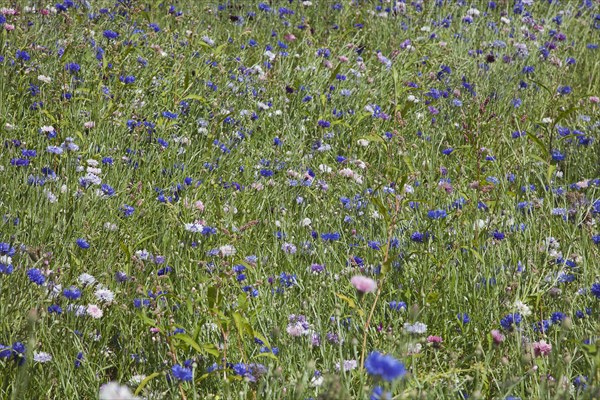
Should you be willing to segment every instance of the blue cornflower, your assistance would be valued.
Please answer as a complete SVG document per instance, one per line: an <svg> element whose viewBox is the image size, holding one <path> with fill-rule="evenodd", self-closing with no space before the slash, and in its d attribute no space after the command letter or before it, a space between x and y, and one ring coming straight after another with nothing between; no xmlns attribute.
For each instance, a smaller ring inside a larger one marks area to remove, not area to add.
<svg viewBox="0 0 600 400"><path fill-rule="evenodd" d="M85 239L81 238L80 238L76 240L76 244L81 248L83 249L87 249L91 246L90 245Z"/></svg>
<svg viewBox="0 0 600 400"><path fill-rule="evenodd" d="M48 306L47 310L49 314L54 313L55 313L58 315L62 314L63 310L62 309L59 305L55 304L54 305Z"/></svg>
<svg viewBox="0 0 600 400"><path fill-rule="evenodd" d="M492 234L492 236L494 239L499 241L504 239L505 238L505 234L496 230Z"/></svg>
<svg viewBox="0 0 600 400"><path fill-rule="evenodd" d="M332 124L328 121L324 120L318 120L318 126L322 127L323 128L329 128L331 125Z"/></svg>
<svg viewBox="0 0 600 400"><path fill-rule="evenodd" d="M558 91L557 89L558 94L563 95L568 95L568 94L572 93L572 88L569 86L559 86Z"/></svg>
<svg viewBox="0 0 600 400"><path fill-rule="evenodd" d="M394 301L396 300L389 302L389 306L391 310L400 311L406 311L407 309L407 305L405 302L401 301Z"/></svg>
<svg viewBox="0 0 600 400"><path fill-rule="evenodd" d="M321 239L324 241L336 241L340 239L340 234L337 232L333 232L331 233L325 233L321 234Z"/></svg>
<svg viewBox="0 0 600 400"><path fill-rule="evenodd" d="M368 373L377 377L379 377L386 381L392 381L405 375L406 371L403 363L397 360L393 357L389 355L384 355L376 351L370 353L365 362L365 367Z"/></svg>
<svg viewBox="0 0 600 400"><path fill-rule="evenodd" d="M424 240L425 236L423 233L419 232L414 232L413 234L412 232L410 239L414 242L422 243Z"/></svg>
<svg viewBox="0 0 600 400"><path fill-rule="evenodd" d="M553 162L554 161L561 161L565 160L566 156L558 150L554 149L556 150L552 150L551 154Z"/></svg>
<svg viewBox="0 0 600 400"><path fill-rule="evenodd" d="M522 71L522 73L526 74L530 74L534 72L535 71L535 67L533 66L525 66Z"/></svg>
<svg viewBox="0 0 600 400"><path fill-rule="evenodd" d="M135 82L135 76L131 75L123 76L122 74L119 78L119 80L125 84L131 84Z"/></svg>
<svg viewBox="0 0 600 400"><path fill-rule="evenodd" d="M173 113L168 111L163 111L162 116L168 119L175 119L179 116L178 115L177 113Z"/></svg>
<svg viewBox="0 0 600 400"><path fill-rule="evenodd" d="M114 195L115 193L115 191L110 185L106 184L102 184L101 187L101 189L104 195L109 196L109 197Z"/></svg>
<svg viewBox="0 0 600 400"><path fill-rule="evenodd" d="M512 314L509 314L505 316L505 317L501 319L500 324L504 330L511 330L513 329L513 325L516 326L520 325L522 318L520 314L516 313Z"/></svg>
<svg viewBox="0 0 600 400"><path fill-rule="evenodd" d="M81 69L79 64L72 62L71 63L67 63L65 67L66 70L71 73L74 74L80 71L80 69Z"/></svg>
<svg viewBox="0 0 600 400"><path fill-rule="evenodd" d="M76 300L80 298L81 296L81 290L74 286L70 286L70 287L63 290L63 295L68 299L72 300Z"/></svg>
<svg viewBox="0 0 600 400"><path fill-rule="evenodd" d="M27 274L30 281L37 284L38 285L43 285L46 279L46 278L43 274L40 269L36 268L32 268L27 271Z"/></svg>
<svg viewBox="0 0 600 400"><path fill-rule="evenodd" d="M28 52L24 50L17 50L16 53L16 59L19 60L28 61L30 60L30 56Z"/></svg>
<svg viewBox="0 0 600 400"><path fill-rule="evenodd" d="M173 366L171 370L174 377L179 380L184 381L191 381L193 377L193 374L191 369L184 366L182 366L178 364L177 364Z"/></svg>
<svg viewBox="0 0 600 400"><path fill-rule="evenodd" d="M557 324L563 321L566 317L566 316L564 313L560 312L554 312L551 316L551 320L553 324Z"/></svg>
<svg viewBox="0 0 600 400"><path fill-rule="evenodd" d="M466 324L470 322L470 318L468 314L466 313L461 313L457 314L457 316L458 320L463 324Z"/></svg>
<svg viewBox="0 0 600 400"><path fill-rule="evenodd" d="M447 148L443 150L442 149L442 154L446 155L450 155L454 150L453 148Z"/></svg>
<svg viewBox="0 0 600 400"><path fill-rule="evenodd" d="M108 39L111 40L111 39L115 39L120 36L119 35L118 33L111 30L106 30L103 32L103 36Z"/></svg>
<svg viewBox="0 0 600 400"><path fill-rule="evenodd" d="M446 211L441 209L436 209L438 210L429 210L427 214L430 219L441 219L447 217L447 213Z"/></svg>
<svg viewBox="0 0 600 400"><path fill-rule="evenodd" d="M135 208L126 204L124 204L120 209L120 210L124 216L125 217L129 217L134 214Z"/></svg>
<svg viewBox="0 0 600 400"><path fill-rule="evenodd" d="M600 300L600 283L596 283L592 284L590 292L598 299Z"/></svg>
<svg viewBox="0 0 600 400"><path fill-rule="evenodd" d="M383 388L380 386L375 386L373 390L370 397L370 400L380 400L391 399L392 397L392 393L390 392L384 392Z"/></svg>

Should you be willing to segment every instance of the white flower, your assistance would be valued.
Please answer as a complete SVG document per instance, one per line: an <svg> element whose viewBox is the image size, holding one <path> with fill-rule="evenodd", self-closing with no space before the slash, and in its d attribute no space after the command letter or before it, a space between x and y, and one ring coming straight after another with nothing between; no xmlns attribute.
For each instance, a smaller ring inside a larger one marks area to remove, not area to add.
<svg viewBox="0 0 600 400"><path fill-rule="evenodd" d="M341 170L337 173L343 177L349 178L353 178L354 177L354 173L351 169L345 168Z"/></svg>
<svg viewBox="0 0 600 400"><path fill-rule="evenodd" d="M44 189L44 193L46 196L47 200L51 203L56 203L58 200L57 196L47 189Z"/></svg>
<svg viewBox="0 0 600 400"><path fill-rule="evenodd" d="M319 166L319 170L324 173L330 173L332 172L332 168L324 164L320 164Z"/></svg>
<svg viewBox="0 0 600 400"><path fill-rule="evenodd" d="M145 249L141 250L139 250L135 252L135 256L141 260L143 260L144 261L149 259L153 256Z"/></svg>
<svg viewBox="0 0 600 400"><path fill-rule="evenodd" d="M204 226L198 222L193 222L195 223L186 223L185 225L185 229L190 232L196 233L198 232L202 232Z"/></svg>
<svg viewBox="0 0 600 400"><path fill-rule="evenodd" d="M526 317L532 314L531 310L528 305L519 300L517 300L514 305L514 306L519 314L520 313L522 316Z"/></svg>
<svg viewBox="0 0 600 400"><path fill-rule="evenodd" d="M543 118L541 122L545 124L549 124L553 122L553 119L548 117L544 117L546 118Z"/></svg>
<svg viewBox="0 0 600 400"><path fill-rule="evenodd" d="M356 369L357 365L357 361L355 360L344 360L343 365L343 366L344 371L350 371ZM340 364L338 361L335 366L336 371L340 371Z"/></svg>
<svg viewBox="0 0 600 400"><path fill-rule="evenodd" d="M357 144L363 147L367 147L368 146L370 142L368 140L364 139L359 139L357 142Z"/></svg>
<svg viewBox="0 0 600 400"><path fill-rule="evenodd" d="M99 396L99 400L138 400L140 397L135 397L129 388L116 382L112 382L105 384L100 387Z"/></svg>
<svg viewBox="0 0 600 400"><path fill-rule="evenodd" d="M413 324L411 324L407 322L408 323L404 323L404 330L408 333L418 334L422 334L426 333L427 329L427 325L421 322L417 322Z"/></svg>
<svg viewBox="0 0 600 400"><path fill-rule="evenodd" d="M50 77L43 75L39 75L37 79L45 83L51 83L52 79Z"/></svg>
<svg viewBox="0 0 600 400"><path fill-rule="evenodd" d="M324 380L325 379L321 376L314 376L311 378L310 385L313 387L319 387L323 384Z"/></svg>
<svg viewBox="0 0 600 400"><path fill-rule="evenodd" d="M93 276L87 273L82 273L78 278L78 280L81 284L86 285L92 285L96 282L96 278Z"/></svg>
<svg viewBox="0 0 600 400"><path fill-rule="evenodd" d="M212 47L212 46L216 45L215 44L214 40L207 36L203 36L202 39L205 43Z"/></svg>
<svg viewBox="0 0 600 400"><path fill-rule="evenodd" d="M90 315L92 318L97 319L101 318L103 316L103 312L98 306L93 304L89 304L87 307L86 311L88 315Z"/></svg>
<svg viewBox="0 0 600 400"><path fill-rule="evenodd" d="M52 355L48 353L44 352L34 352L34 356L33 357L34 361L41 363L43 363L50 362L52 359Z"/></svg>
<svg viewBox="0 0 600 400"><path fill-rule="evenodd" d="M55 131L54 127L50 126L43 126L39 129L43 132L48 133Z"/></svg>
<svg viewBox="0 0 600 400"><path fill-rule="evenodd" d="M422 346L420 343L410 343L407 348L408 355L420 354Z"/></svg>
<svg viewBox="0 0 600 400"><path fill-rule="evenodd" d="M12 263L12 258L10 256L6 255L0 255L0 264L8 265Z"/></svg>
<svg viewBox="0 0 600 400"><path fill-rule="evenodd" d="M219 248L219 251L222 256L232 256L236 254L236 250L234 246L230 245L224 245Z"/></svg>
<svg viewBox="0 0 600 400"><path fill-rule="evenodd" d="M114 231L118 230L118 228L116 224L110 222L106 222L104 225L104 229L108 231Z"/></svg>
<svg viewBox="0 0 600 400"><path fill-rule="evenodd" d="M480 230L485 228L487 224L487 223L485 220L479 219L475 221L473 227L474 230Z"/></svg>
<svg viewBox="0 0 600 400"><path fill-rule="evenodd" d="M301 226L305 227L310 226L312 222L310 218L304 218L301 222Z"/></svg>
<svg viewBox="0 0 600 400"><path fill-rule="evenodd" d="M109 303L109 304L113 301L115 296L113 292L112 291L108 289L103 287L99 287L95 292L94 294L98 300L102 302Z"/></svg>

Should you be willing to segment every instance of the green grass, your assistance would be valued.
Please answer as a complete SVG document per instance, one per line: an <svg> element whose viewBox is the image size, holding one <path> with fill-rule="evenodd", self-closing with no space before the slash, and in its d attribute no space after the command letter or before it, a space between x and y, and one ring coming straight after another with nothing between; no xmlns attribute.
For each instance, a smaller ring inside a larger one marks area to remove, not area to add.
<svg viewBox="0 0 600 400"><path fill-rule="evenodd" d="M599 94L598 3L539 1L516 15L513 2L498 1L495 9L478 2L479 16L464 22L469 6L425 1L421 11L411 4L396 13L384 11L393 4L372 1L344 2L338 11L329 0L312 3L272 1L271 11L260 11L259 2L235 1L216 3L181 1L177 3L138 1L84 3L44 15L19 6L17 16L7 11L0 36L0 243L0 399L97 398L101 386L114 380L144 398L228 399L233 398L368 399L377 385L392 398L589 399L600 397L598 281L600 193ZM407 375L392 382L379 381L363 363L372 350L388 354L405 364ZM357 274L377 280L377 292L360 295L349 282ZM295 338L288 330L299 314L306 318L305 334ZM192 380L174 378L172 366L187 364ZM502 319L517 312L522 318L519 326L502 327ZM553 346L548 355L535 355L534 346L542 341ZM406 324L425 323L426 333L410 334ZM100 306L103 315L96 319L89 315L89 304ZM206 231L192 233L184 227L197 221ZM111 303L98 298L103 288L115 295ZM447 215L437 220L428 216L430 210L444 210ZM64 295L72 285L81 291L80 297ZM554 323L540 331L536 323L554 318ZM491 331L499 330L506 339L496 344ZM103 36L105 29L119 33L114 40ZM48 146L63 147L62 155L47 151ZM39 362L40 351L51 355L51 361ZM83 273L94 276L94 283L83 283ZM76 240L85 238L90 248L81 248ZM32 282L37 268L43 284ZM346 360L356 368L338 370ZM526 44L527 54L518 52L518 43ZM244 374L239 364L255 366ZM525 302L530 314L514 304ZM391 301L407 304L392 310ZM457 315L469 314L466 324ZM52 125L53 135L41 130Z"/></svg>

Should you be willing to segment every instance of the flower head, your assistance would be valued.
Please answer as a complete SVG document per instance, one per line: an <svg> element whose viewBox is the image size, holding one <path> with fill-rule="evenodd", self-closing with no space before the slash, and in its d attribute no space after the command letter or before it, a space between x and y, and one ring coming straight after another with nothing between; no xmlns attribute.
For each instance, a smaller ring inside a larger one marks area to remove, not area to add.
<svg viewBox="0 0 600 400"><path fill-rule="evenodd" d="M370 278L363 276L355 276L351 278L351 284L361 293L365 293L374 292L377 288L377 282Z"/></svg>
<svg viewBox="0 0 600 400"><path fill-rule="evenodd" d="M403 363L397 360L390 355L385 355L375 351L370 353L365 362L365 367L368 373L371 375L381 378L386 381L392 381L405 375L406 371Z"/></svg>

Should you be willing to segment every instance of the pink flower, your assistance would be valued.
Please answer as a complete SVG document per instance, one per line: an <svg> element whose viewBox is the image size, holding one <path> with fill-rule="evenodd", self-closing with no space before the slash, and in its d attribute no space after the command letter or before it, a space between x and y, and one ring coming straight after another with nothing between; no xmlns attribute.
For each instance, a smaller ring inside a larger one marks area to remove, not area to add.
<svg viewBox="0 0 600 400"><path fill-rule="evenodd" d="M48 9L42 9L39 11L41 15L46 16L50 14L48 13L50 13Z"/></svg>
<svg viewBox="0 0 600 400"><path fill-rule="evenodd" d="M359 292L364 293L374 292L377 288L377 282L367 277L363 276L355 276L351 278L351 283Z"/></svg>
<svg viewBox="0 0 600 400"><path fill-rule="evenodd" d="M535 357L546 356L551 352L552 346L551 344L547 343L543 340L542 340L538 342L533 342L533 347Z"/></svg>
<svg viewBox="0 0 600 400"><path fill-rule="evenodd" d="M89 304L86 310L87 314L91 316L93 318L98 319L102 317L103 316L103 312L98 306L93 304Z"/></svg>
<svg viewBox="0 0 600 400"><path fill-rule="evenodd" d="M4 26L5 30L8 31L13 31L15 28L16 27L12 24L5 23Z"/></svg>
<svg viewBox="0 0 600 400"><path fill-rule="evenodd" d="M430 343L434 343L432 344L437 345L443 342L442 337L439 336L435 336L431 335L427 337L427 341Z"/></svg>
<svg viewBox="0 0 600 400"><path fill-rule="evenodd" d="M502 343L505 339L505 337L500 331L496 330L492 330L491 333L491 335L495 344L498 344Z"/></svg>
<svg viewBox="0 0 600 400"><path fill-rule="evenodd" d="M594 104L596 104L600 103L600 98L596 96L591 96L590 98L589 96L589 101Z"/></svg>
<svg viewBox="0 0 600 400"><path fill-rule="evenodd" d="M289 33L285 35L284 38L287 41L291 41L289 42L296 40L296 39L295 35L294 35L290 33Z"/></svg>

